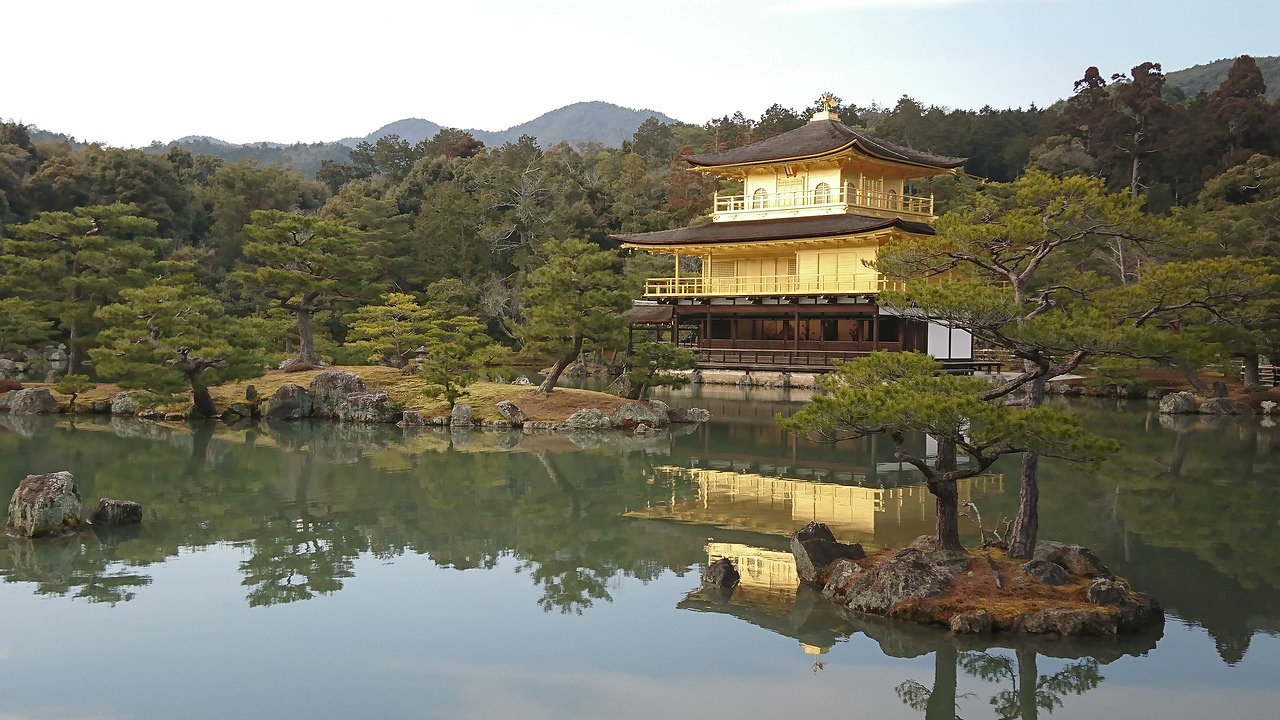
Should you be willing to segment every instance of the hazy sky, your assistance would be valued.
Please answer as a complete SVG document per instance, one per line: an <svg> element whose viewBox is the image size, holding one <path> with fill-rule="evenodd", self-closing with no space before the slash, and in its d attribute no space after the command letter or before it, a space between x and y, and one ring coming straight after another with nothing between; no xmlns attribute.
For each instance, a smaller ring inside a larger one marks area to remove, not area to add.
<svg viewBox="0 0 1280 720"><path fill-rule="evenodd" d="M384 0L348 2L273 0L0 0L0 47L8 70L0 84L0 117L107 143L133 146L190 135L209 135L233 142L330 140L364 135L397 118L422 117L452 127L502 130L573 102L593 100L656 110L693 124L739 110L753 118L773 103L802 109L828 89L847 102L893 104L904 94L926 103L958 108L1040 106L1066 96L1090 64L1109 76L1150 59L1169 71L1240 54L1280 55L1280 0L1080 0L488 0L483 2Z"/></svg>

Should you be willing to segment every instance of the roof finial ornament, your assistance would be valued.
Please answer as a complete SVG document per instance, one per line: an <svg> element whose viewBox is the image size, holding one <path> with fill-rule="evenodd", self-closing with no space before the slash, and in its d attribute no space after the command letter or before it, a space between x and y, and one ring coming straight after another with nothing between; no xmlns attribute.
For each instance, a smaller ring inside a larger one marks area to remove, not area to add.
<svg viewBox="0 0 1280 720"><path fill-rule="evenodd" d="M823 92L817 101L822 109L812 116L811 121L830 120L839 121L839 116L833 111L840 106L840 99L830 92Z"/></svg>

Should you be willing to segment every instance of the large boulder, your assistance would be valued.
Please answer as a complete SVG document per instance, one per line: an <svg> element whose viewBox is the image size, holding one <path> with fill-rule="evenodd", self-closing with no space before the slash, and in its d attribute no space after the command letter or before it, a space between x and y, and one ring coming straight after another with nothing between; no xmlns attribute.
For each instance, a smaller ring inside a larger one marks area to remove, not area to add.
<svg viewBox="0 0 1280 720"><path fill-rule="evenodd" d="M329 370L317 374L309 386L312 406L312 413L315 417L328 418L335 418L339 416L339 408L346 397L354 393L362 393L366 390L363 380L358 376L347 371Z"/></svg>
<svg viewBox="0 0 1280 720"><path fill-rule="evenodd" d="M1032 559L1058 564L1072 576L1085 578L1101 577L1110 578L1113 574L1101 561L1093 551L1078 545L1069 545L1052 541L1041 540L1037 542Z"/></svg>
<svg viewBox="0 0 1280 720"><path fill-rule="evenodd" d="M702 423L706 422L710 420L711 414L708 410L700 408L670 408L668 414L669 421L673 423L689 424Z"/></svg>
<svg viewBox="0 0 1280 720"><path fill-rule="evenodd" d="M969 558L965 554L909 546L871 569L857 574L845 594L845 604L850 610L892 616L896 608L907 601L935 597L948 591L956 575L969 568Z"/></svg>
<svg viewBox="0 0 1280 720"><path fill-rule="evenodd" d="M263 415L268 420L300 420L311 416L313 409L312 399L307 390L295 384L287 383L280 387L266 403L266 409Z"/></svg>
<svg viewBox="0 0 1280 720"><path fill-rule="evenodd" d="M1020 566L1024 573L1040 582L1051 585L1063 585L1070 581L1068 573L1060 564L1043 560L1032 560Z"/></svg>
<svg viewBox="0 0 1280 720"><path fill-rule="evenodd" d="M611 427L610 419L599 410L594 408L587 408L576 411L563 422L563 428L570 431L579 430L594 430L607 429Z"/></svg>
<svg viewBox="0 0 1280 720"><path fill-rule="evenodd" d="M514 427L521 426L526 422L527 418L526 414L514 403L508 400L504 400L495 404L495 408L500 415Z"/></svg>
<svg viewBox="0 0 1280 720"><path fill-rule="evenodd" d="M653 407L647 403L629 402L618 406L611 414L609 419L613 427L628 429L634 428L642 423L650 428L666 426L670 421L665 413L660 413Z"/></svg>
<svg viewBox="0 0 1280 720"><path fill-rule="evenodd" d="M827 524L812 521L791 535L790 548L796 562L797 574L802 582L822 586L828 581L828 567L838 559L858 560L866 557L861 544L844 544L837 541Z"/></svg>
<svg viewBox="0 0 1280 720"><path fill-rule="evenodd" d="M101 498L90 514L89 522L96 526L118 526L139 524L142 520L142 505L132 501Z"/></svg>
<svg viewBox="0 0 1280 720"><path fill-rule="evenodd" d="M82 507L77 485L71 473L63 471L42 475L30 475L23 479L13 493L8 510L9 515L6 530L8 534L21 537L39 537L63 535L73 533L80 524Z"/></svg>
<svg viewBox="0 0 1280 720"><path fill-rule="evenodd" d="M15 391L7 391L0 394L0 412L8 412L10 401L11 403L11 397Z"/></svg>
<svg viewBox="0 0 1280 720"><path fill-rule="evenodd" d="M1123 583L1114 579L1102 577L1097 577L1090 584L1087 590L1087 596L1090 602L1103 605L1125 605L1133 603L1134 599L1129 590Z"/></svg>
<svg viewBox="0 0 1280 720"><path fill-rule="evenodd" d="M375 392L357 392L346 395L345 400L336 407L337 419L346 422L375 423L395 423L402 417L403 406L391 400L388 394L384 390Z"/></svg>
<svg viewBox="0 0 1280 720"><path fill-rule="evenodd" d="M956 614L951 618L949 625L951 632L959 634L975 634L991 632L994 625L994 619L987 610L979 609Z"/></svg>
<svg viewBox="0 0 1280 720"><path fill-rule="evenodd" d="M1247 404L1224 397L1207 398L1196 410L1201 414L1224 415L1242 415L1249 416L1253 414L1252 408Z"/></svg>
<svg viewBox="0 0 1280 720"><path fill-rule="evenodd" d="M1177 392L1168 394L1161 398L1159 402L1159 412L1162 414L1191 414L1195 413L1197 409L1196 402L1196 396L1189 392Z"/></svg>
<svg viewBox="0 0 1280 720"><path fill-rule="evenodd" d="M1019 618L1016 623L1017 628L1023 632L1038 634L1054 634L1062 636L1107 636L1116 634L1118 622L1114 615L1095 610L1079 609L1051 608L1027 613Z"/></svg>
<svg viewBox="0 0 1280 720"><path fill-rule="evenodd" d="M110 412L112 415L133 416L137 414L141 407L137 399L137 395L132 392L120 392L113 397L111 403Z"/></svg>
<svg viewBox="0 0 1280 720"><path fill-rule="evenodd" d="M29 388L20 390L15 390L6 394L6 404L9 413L15 415L30 415L51 414L56 412L56 404L51 392L46 388Z"/></svg>
<svg viewBox="0 0 1280 720"><path fill-rule="evenodd" d="M451 408L450 419L450 427L473 427L476 423L471 406L467 404L456 404Z"/></svg>

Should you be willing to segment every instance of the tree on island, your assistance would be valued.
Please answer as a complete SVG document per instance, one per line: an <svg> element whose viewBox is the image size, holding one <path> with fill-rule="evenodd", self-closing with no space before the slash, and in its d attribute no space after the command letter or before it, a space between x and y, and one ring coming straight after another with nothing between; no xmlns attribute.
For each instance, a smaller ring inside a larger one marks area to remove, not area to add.
<svg viewBox="0 0 1280 720"><path fill-rule="evenodd" d="M249 238L243 249L248 265L233 274L248 290L295 317L298 340L297 363L319 364L314 340L313 317L319 312L332 310L366 296L374 273L374 267L358 232L350 230L339 222L274 210L259 210L252 213L252 220L244 229Z"/></svg>
<svg viewBox="0 0 1280 720"><path fill-rule="evenodd" d="M630 307L631 299L622 288L621 263L617 253L605 250L585 239L549 240L540 248L546 262L529 273L525 287L525 321L517 332L524 344L523 352L552 357L556 359L538 390L546 395L555 388L561 374L590 344L596 347L617 347L622 344L626 320L620 313Z"/></svg>
<svg viewBox="0 0 1280 720"><path fill-rule="evenodd" d="M60 394L70 396L67 413L74 414L76 401L79 395L96 387L96 383L91 382L89 376L73 374L61 377L53 389Z"/></svg>
<svg viewBox="0 0 1280 720"><path fill-rule="evenodd" d="M785 430L831 442L882 434L893 440L895 458L920 470L936 500L936 544L940 550L963 550L959 535L957 481L984 473L1001 455L1028 452L1080 462L1097 463L1118 449L1118 444L1085 431L1073 414L1052 408L1019 409L985 400L988 384L981 379L942 374L942 364L923 353L878 353L842 364L817 382L828 394L816 396L796 414L779 422ZM907 448L907 436L916 433L928 434L938 441L938 453L933 461ZM957 450L970 457L964 468L956 465Z"/></svg>
<svg viewBox="0 0 1280 720"><path fill-rule="evenodd" d="M261 376L265 370L268 358L263 349L263 336L253 319L227 317L219 302L205 293L188 274L158 280L145 287L121 290L120 302L101 308L96 316L109 326L99 334L100 346L89 351L97 372L104 377L117 379L121 387L172 393L190 387L196 413L208 417L218 414L207 387L231 380Z"/></svg>
<svg viewBox="0 0 1280 720"><path fill-rule="evenodd" d="M509 348L495 344L486 333L484 324L477 318L470 316L456 316L449 318L438 318L428 322L421 357L422 364L421 375L431 386L426 395L433 397L446 397L452 410L458 399L466 394L467 387L476 381L481 370L501 366L509 360Z"/></svg>
<svg viewBox="0 0 1280 720"><path fill-rule="evenodd" d="M1079 177L1057 178L1033 171L1009 186L993 186L976 195L971 207L941 217L935 235L900 241L882 249L876 262L879 271L891 277L915 279L905 292L883 293L882 305L971 332L977 344L1005 349L1024 363L1022 373L983 392L984 400L1001 401L1015 391L1023 391L1022 406L1040 408L1048 379L1072 372L1091 356L1120 356L1171 360L1188 344L1161 325L1197 310L1210 316L1261 298L1267 289L1260 284L1199 282L1192 271L1180 273L1185 282L1154 292L1131 274L1131 265L1115 262L1145 248L1202 242L1203 237L1181 223L1144 213L1141 198L1106 191L1101 180ZM1009 541L1011 558L1031 558L1038 532L1038 453L1030 447L1022 459L1019 504ZM1116 271L1113 279L1088 269L1110 267Z"/></svg>
<svg viewBox="0 0 1280 720"><path fill-rule="evenodd" d="M426 343L431 324L436 315L430 309L422 307L413 296L406 293L389 293L383 303L362 306L349 316L350 326L346 345L364 354L367 361L403 367L416 349Z"/></svg>
<svg viewBox="0 0 1280 720"><path fill-rule="evenodd" d="M690 383L688 376L673 374L669 371L690 370L695 369L698 359L697 354L690 350L671 343L659 342L644 342L636 345L626 360L626 394L630 399L639 400L647 398L651 389L655 387L681 388Z"/></svg>

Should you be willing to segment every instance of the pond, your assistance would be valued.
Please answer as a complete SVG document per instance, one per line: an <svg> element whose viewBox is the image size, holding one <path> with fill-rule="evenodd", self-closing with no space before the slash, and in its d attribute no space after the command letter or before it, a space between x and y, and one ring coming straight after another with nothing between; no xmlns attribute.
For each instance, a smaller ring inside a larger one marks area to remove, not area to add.
<svg viewBox="0 0 1280 720"><path fill-rule="evenodd" d="M0 718L424 717L647 718L781 717L799 713L880 718L1193 717L1274 718L1280 694L1280 428L1262 418L1161 418L1146 403L1095 402L1076 406L1091 427L1124 443L1124 451L1094 473L1054 462L1043 465L1041 537L1092 546L1116 572L1160 599L1169 613L1163 629L1113 640L957 638L931 628L843 615L819 596L796 587L785 534L814 518L829 523L840 538L873 546L902 545L931 529L933 501L884 442L816 445L780 433L772 418L798 409L802 392L705 387L664 396L671 405L709 407L713 421L648 436L449 432L315 423L278 426L160 425L126 420L0 417L0 490L7 499L23 475L67 469L76 474L86 506L103 496L136 500L147 507L143 526L122 532L86 532L64 540L0 540ZM964 485L986 528L999 528L1016 506L1016 460ZM745 580L728 600L697 592L699 573L711 559L733 557ZM977 542L976 524L965 519L966 542Z"/></svg>

